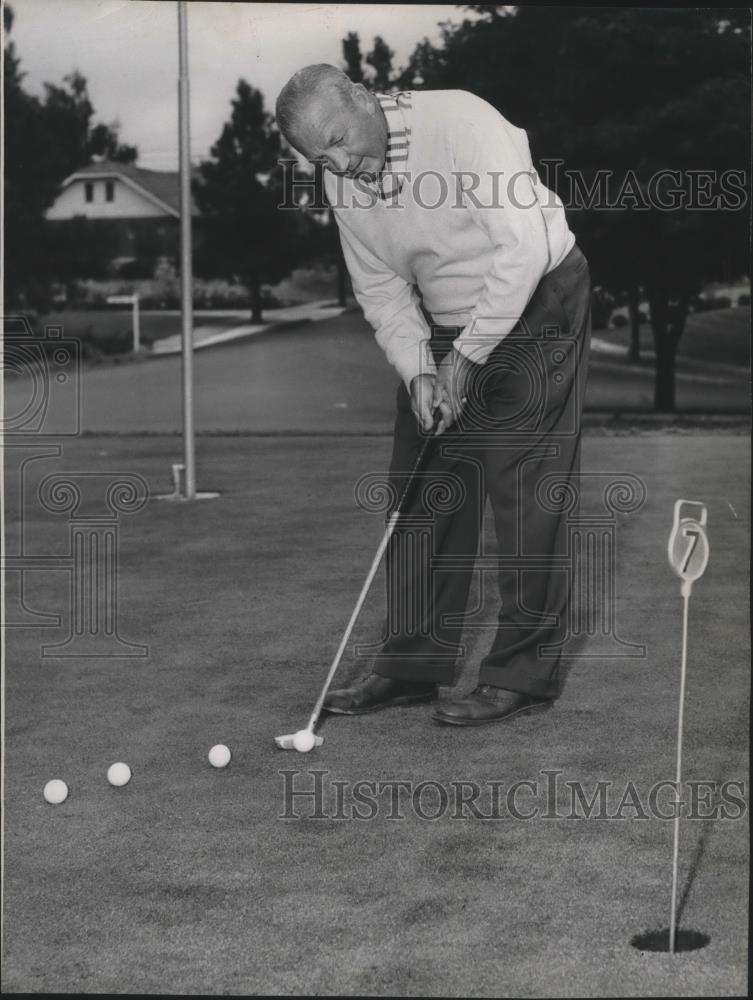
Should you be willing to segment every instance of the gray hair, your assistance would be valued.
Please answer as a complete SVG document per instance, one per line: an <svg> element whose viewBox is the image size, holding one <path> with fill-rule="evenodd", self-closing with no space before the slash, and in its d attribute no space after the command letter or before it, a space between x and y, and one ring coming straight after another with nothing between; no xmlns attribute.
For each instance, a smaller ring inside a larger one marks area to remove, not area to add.
<svg viewBox="0 0 753 1000"><path fill-rule="evenodd" d="M313 64L302 68L289 79L278 96L276 104L276 118L279 129L289 141L300 121L303 106L311 97L328 89L347 106L352 100L352 82L343 71L330 64Z"/></svg>

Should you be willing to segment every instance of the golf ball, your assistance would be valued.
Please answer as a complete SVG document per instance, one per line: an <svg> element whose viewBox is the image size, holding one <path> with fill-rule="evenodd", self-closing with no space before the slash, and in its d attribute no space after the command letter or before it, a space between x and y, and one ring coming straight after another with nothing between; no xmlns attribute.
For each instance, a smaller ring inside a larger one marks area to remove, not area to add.
<svg viewBox="0 0 753 1000"><path fill-rule="evenodd" d="M125 785L131 780L132 773L130 768L126 763L118 762L111 765L107 772L107 778L110 784L116 787L120 787Z"/></svg>
<svg viewBox="0 0 753 1000"><path fill-rule="evenodd" d="M315 738L313 732L307 729L296 732L293 738L293 745L296 751L304 753L309 751L315 746Z"/></svg>
<svg viewBox="0 0 753 1000"><path fill-rule="evenodd" d="M46 801L51 804L60 804L68 797L68 788L65 782L59 779L53 779L46 783L44 787L43 794Z"/></svg>
<svg viewBox="0 0 753 1000"><path fill-rule="evenodd" d="M214 768L223 768L228 765L231 759L231 753L228 747L221 744L219 744L212 747L208 754L209 761Z"/></svg>

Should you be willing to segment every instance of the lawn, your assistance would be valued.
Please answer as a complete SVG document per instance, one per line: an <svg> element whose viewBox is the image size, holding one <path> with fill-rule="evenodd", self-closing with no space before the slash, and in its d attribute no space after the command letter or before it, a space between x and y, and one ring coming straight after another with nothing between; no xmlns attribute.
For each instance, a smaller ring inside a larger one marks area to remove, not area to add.
<svg viewBox="0 0 753 1000"><path fill-rule="evenodd" d="M751 319L750 306L741 307L690 314L677 351L681 356L692 359L749 368L751 359L750 354ZM621 327L607 330L599 330L595 335L625 347L626 354L630 343L629 327ZM641 350L647 358L655 349L650 324L644 322L640 329Z"/></svg>
<svg viewBox="0 0 753 1000"><path fill-rule="evenodd" d="M703 361L709 361L748 368L750 364L750 306L690 314L679 347L680 356ZM66 336L81 338L85 341L93 337L99 345L109 341L120 350L130 351L132 340L131 309L113 309L109 310L67 310L52 313L42 318L39 325L62 325ZM180 332L180 317L174 312L143 311L141 317L141 341L147 346L157 340ZM209 322L216 327L231 327L248 320L248 312L240 310L232 315L212 315L196 314L195 325ZM596 336L628 349L629 333L626 327L595 331ZM647 358L653 351L653 340L649 323L641 325L641 348ZM110 353L105 343L104 353Z"/></svg>
<svg viewBox="0 0 753 1000"><path fill-rule="evenodd" d="M196 428L198 432L390 434L393 426L397 380L360 312L347 312L331 319L293 327L271 329L254 337L197 352L194 367ZM86 433L181 433L181 357L145 357L140 363L85 365L80 374L80 428ZM651 413L653 403L653 379L650 367L639 369L592 350L585 409L590 414ZM733 378L679 371L677 378L677 409L680 414L725 414L746 423L750 409L750 388L743 371ZM40 405L23 349L16 361L17 376L5 382L5 414L8 427L19 427ZM56 409L52 406L48 422L53 431ZM55 394L61 406L69 396Z"/></svg>
<svg viewBox="0 0 753 1000"><path fill-rule="evenodd" d="M306 757L276 750L272 736L304 726L382 530L381 518L356 507L352 488L361 474L385 468L390 441L374 437L199 438L198 453L201 486L222 492L218 500L176 505L152 499L139 513L120 515L119 635L148 649L145 658L42 658L41 647L66 638L69 579L64 569L28 573L23 598L27 611L63 614L61 627L10 629L6 654L4 990L27 992L515 997L726 996L746 994L748 817L684 820L680 858L681 927L709 935L706 948L673 957L633 949L632 935L668 924L672 824L628 810L613 820L543 817L492 820L446 812L432 821L404 802L403 819L391 818L386 799L370 821L351 817L349 791L357 781L460 782L543 782L546 771L585 787L609 780L618 794L631 780L643 796L655 782L673 777L680 654L680 594L665 557L673 503L679 495L708 504L711 563L691 598L684 776L690 781L747 782L749 668L748 585L749 440L744 436L648 433L584 437L583 469L604 476L639 475L647 489L642 507L617 514L615 633L622 643L645 646L645 655L582 656L571 664L562 696L553 711L501 727L466 730L438 727L424 707L326 721L324 746ZM64 472L89 490L76 517L99 515L108 475L136 473L158 491L177 449L174 438L81 437L26 463L23 491L17 477L24 450L6 454L6 549L49 557L65 558L70 521L39 504L39 484L49 473ZM468 629L458 688L472 688L489 629ZM383 610L380 585L367 604L354 641L374 641L380 633ZM313 788L319 770L326 801L320 818L312 818L311 797L287 811L285 790ZM53 776L68 781L72 794L60 807L45 804L41 787ZM134 779L122 790L108 786L104 772L115 759L130 763ZM211 769L205 754L218 741L230 745L234 759L225 771ZM604 514L600 479L585 497L585 514ZM477 622L494 619L493 585L478 600ZM9 622L19 610L13 574L5 600ZM346 789L346 817L338 812L336 788ZM355 673L350 657L340 679Z"/></svg>
<svg viewBox="0 0 753 1000"><path fill-rule="evenodd" d="M83 343L94 342L104 353L129 352L132 348L132 311L130 307L123 309L65 310L53 312L41 318L37 324L37 334L46 326L62 326L64 336L80 339ZM181 333L181 316L175 312L164 312L145 310L140 313L140 337L142 345L149 346L156 340ZM233 316L218 316L211 319L212 326L234 326L248 318L248 312L240 311ZM202 322L201 316L196 317L196 326Z"/></svg>

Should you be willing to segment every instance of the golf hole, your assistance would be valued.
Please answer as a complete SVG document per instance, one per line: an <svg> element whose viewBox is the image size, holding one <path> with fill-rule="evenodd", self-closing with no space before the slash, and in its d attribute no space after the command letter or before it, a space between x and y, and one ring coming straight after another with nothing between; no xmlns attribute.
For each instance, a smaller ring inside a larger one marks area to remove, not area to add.
<svg viewBox="0 0 753 1000"><path fill-rule="evenodd" d="M669 928L648 931L633 937L630 942L633 947L640 951L661 952L669 952ZM690 930L677 930L675 944L675 952L685 952L698 950L706 946L710 940L709 936L698 931Z"/></svg>

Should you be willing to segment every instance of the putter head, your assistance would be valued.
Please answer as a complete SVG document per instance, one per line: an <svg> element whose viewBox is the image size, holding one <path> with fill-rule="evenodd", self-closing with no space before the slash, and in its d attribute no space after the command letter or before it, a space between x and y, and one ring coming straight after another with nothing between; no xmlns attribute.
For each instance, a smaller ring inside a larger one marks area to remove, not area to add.
<svg viewBox="0 0 753 1000"><path fill-rule="evenodd" d="M274 739L278 748L285 750L293 750L294 749L293 739L295 734L286 734L288 735L276 736ZM324 741L323 737L315 734L314 735L315 742L313 746L318 747L322 745Z"/></svg>

